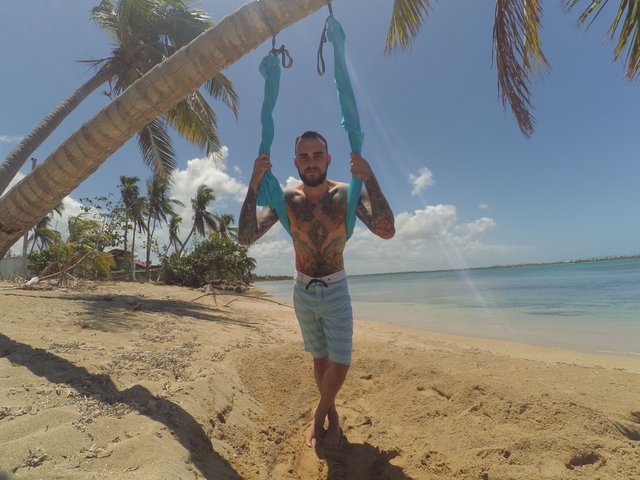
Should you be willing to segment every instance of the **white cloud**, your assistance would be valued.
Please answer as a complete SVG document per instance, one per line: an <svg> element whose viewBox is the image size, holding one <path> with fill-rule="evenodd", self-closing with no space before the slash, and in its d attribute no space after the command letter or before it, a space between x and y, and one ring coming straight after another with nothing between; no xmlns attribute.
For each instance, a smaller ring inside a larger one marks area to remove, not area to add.
<svg viewBox="0 0 640 480"><path fill-rule="evenodd" d="M295 177L291 176L289 176L286 181L286 185L282 188L284 189L288 189L293 188L297 186L301 183L301 180Z"/></svg>
<svg viewBox="0 0 640 480"><path fill-rule="evenodd" d="M180 201L185 205L176 207L176 213L183 218L180 238L183 239L187 236L192 224L191 200L200 185L205 184L214 190L216 199L210 206L210 211L217 213L224 213L235 210L237 205L243 201L247 190L247 185L227 173L226 160L228 156L228 147L223 147L219 156L212 158L195 158L188 161L185 169L175 171L173 175L173 184L170 196ZM156 230L154 237L160 246L169 244L168 228L165 224ZM240 170L233 168L235 174Z"/></svg>
<svg viewBox="0 0 640 480"><path fill-rule="evenodd" d="M473 222L459 225L455 226L455 231L462 237L469 240L474 239L492 229L495 228L495 222L492 218L483 217Z"/></svg>
<svg viewBox="0 0 640 480"><path fill-rule="evenodd" d="M409 177L410 182L413 187L411 195L415 196L423 189L433 185L435 183L432 172L426 167L421 167L416 174L410 174Z"/></svg>
<svg viewBox="0 0 640 480"><path fill-rule="evenodd" d="M189 160L184 170L177 169L173 175L172 196L187 205L200 185L205 184L214 190L217 199L213 205L214 210L218 207L225 207L229 201L236 202L242 202L246 193L247 186L242 183L227 173L225 161L228 155L227 147L223 147L220 155L215 158L196 158Z"/></svg>
<svg viewBox="0 0 640 480"><path fill-rule="evenodd" d="M483 210L489 210L490 208L488 204L484 203L483 203L478 206L478 209Z"/></svg>
<svg viewBox="0 0 640 480"><path fill-rule="evenodd" d="M24 138L23 136L15 135L0 135L0 143L16 143L20 141Z"/></svg>
<svg viewBox="0 0 640 480"><path fill-rule="evenodd" d="M68 227L69 218L78 215L83 212L81 203L69 196L68 196L63 199L62 203L64 208L61 216L57 214L54 214L51 224L52 228L60 232L63 239L67 239L69 234Z"/></svg>

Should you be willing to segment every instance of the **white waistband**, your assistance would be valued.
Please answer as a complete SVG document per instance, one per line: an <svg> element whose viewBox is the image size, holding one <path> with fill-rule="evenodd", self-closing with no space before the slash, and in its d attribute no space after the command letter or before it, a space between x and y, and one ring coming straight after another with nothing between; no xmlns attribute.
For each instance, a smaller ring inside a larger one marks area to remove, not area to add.
<svg viewBox="0 0 640 480"><path fill-rule="evenodd" d="M308 284L311 281L315 279L328 284L329 283L336 282L343 279L347 276L345 270L342 270L326 276L320 277L312 277L298 271L295 272L294 277L295 280Z"/></svg>

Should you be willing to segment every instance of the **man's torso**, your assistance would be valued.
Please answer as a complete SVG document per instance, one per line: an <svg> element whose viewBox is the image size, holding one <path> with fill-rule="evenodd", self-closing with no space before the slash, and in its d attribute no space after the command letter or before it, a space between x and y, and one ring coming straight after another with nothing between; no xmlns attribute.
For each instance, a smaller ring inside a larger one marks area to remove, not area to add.
<svg viewBox="0 0 640 480"><path fill-rule="evenodd" d="M296 269L301 272L313 277L322 277L344 269L343 252L347 241L346 226L346 203L348 188L345 184L330 181L329 191L316 200L312 201L306 197L301 187L287 190L285 197L290 224L296 260Z"/></svg>

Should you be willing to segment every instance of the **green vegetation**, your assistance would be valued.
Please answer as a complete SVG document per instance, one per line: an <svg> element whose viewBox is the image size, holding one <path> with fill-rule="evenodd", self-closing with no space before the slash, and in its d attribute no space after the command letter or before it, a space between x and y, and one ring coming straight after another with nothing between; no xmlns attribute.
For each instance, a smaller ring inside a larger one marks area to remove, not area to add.
<svg viewBox="0 0 640 480"><path fill-rule="evenodd" d="M229 238L222 236L215 230L202 242L198 243L193 252L182 256L175 254L163 258L161 264L161 277L165 283L194 287L200 287L206 284L223 282L228 283L250 283L256 264L255 260L247 255L247 247L242 246Z"/></svg>
<svg viewBox="0 0 640 480"><path fill-rule="evenodd" d="M57 276L59 284L80 278L102 278L110 275L117 263L122 278L135 279L136 246L146 254L146 277L150 280L151 268L150 256L153 249L161 259L160 278L167 283L198 287L208 283L246 284L251 281L256 261L247 255L247 249L236 242L233 216L229 214L215 214L207 210L216 197L212 188L201 184L191 200L192 212L192 224L185 239L180 241L180 227L183 220L174 210L174 206L183 204L172 197L169 184L156 176L147 182L147 196L140 196L137 177L122 176L118 187L122 197L116 202L109 196L80 199L83 212L68 219L69 237L64 241L61 234L49 227L53 214L48 215L41 223L42 227L31 236L31 253L28 258L28 268L41 276ZM155 237L157 226L164 223L169 225L169 244L160 248ZM140 239L136 245L136 233L147 233ZM173 246L173 253L168 255Z"/></svg>

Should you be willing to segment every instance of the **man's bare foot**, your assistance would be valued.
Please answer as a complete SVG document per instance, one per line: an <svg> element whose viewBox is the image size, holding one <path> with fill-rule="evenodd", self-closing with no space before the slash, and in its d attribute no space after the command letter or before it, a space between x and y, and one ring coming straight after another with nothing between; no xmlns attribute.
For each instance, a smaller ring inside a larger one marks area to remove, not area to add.
<svg viewBox="0 0 640 480"><path fill-rule="evenodd" d="M322 440L324 436L325 432L323 428L320 428L316 434L315 424L313 422L307 431L306 439L306 443L307 447L311 448L315 448Z"/></svg>

